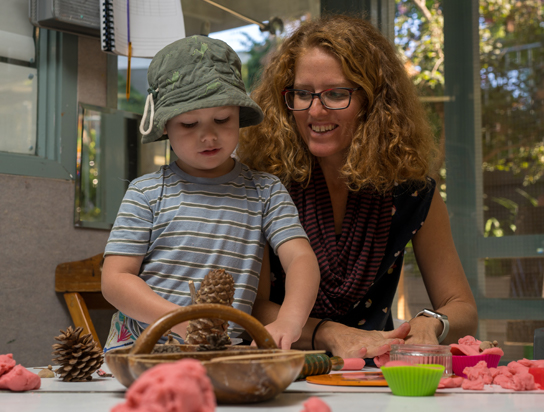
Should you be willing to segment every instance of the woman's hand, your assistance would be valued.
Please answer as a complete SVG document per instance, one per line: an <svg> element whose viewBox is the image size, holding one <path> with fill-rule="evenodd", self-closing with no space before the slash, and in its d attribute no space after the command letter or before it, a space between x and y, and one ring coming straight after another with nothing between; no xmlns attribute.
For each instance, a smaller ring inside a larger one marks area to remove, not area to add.
<svg viewBox="0 0 544 412"><path fill-rule="evenodd" d="M396 329L392 331L367 331L343 325L342 324L330 321L321 325L316 333L315 342L316 349L324 349L331 352L335 356L339 356L343 358L373 358L390 351L393 344L402 344L410 332L410 323L404 323Z"/></svg>
<svg viewBox="0 0 544 412"><path fill-rule="evenodd" d="M437 319L423 316L412 318L409 323L411 327L410 334L405 338L405 343L410 344L420 344L435 345L439 344L437 336L438 336L442 333L443 325L441 321Z"/></svg>

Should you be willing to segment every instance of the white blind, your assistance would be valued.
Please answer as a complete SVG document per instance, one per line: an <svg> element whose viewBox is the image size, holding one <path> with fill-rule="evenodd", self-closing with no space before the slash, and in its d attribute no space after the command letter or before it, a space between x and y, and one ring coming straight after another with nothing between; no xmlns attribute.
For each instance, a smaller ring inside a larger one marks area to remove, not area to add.
<svg viewBox="0 0 544 412"><path fill-rule="evenodd" d="M20 154L35 155L36 151L37 91L38 76L35 66L29 67L26 63L35 62L35 48L33 38L34 27L29 20L29 0L0 0L0 89L3 93L0 93L0 151Z"/></svg>
<svg viewBox="0 0 544 412"><path fill-rule="evenodd" d="M28 0L0 0L0 57L28 61L34 61L35 57L35 49L33 37L34 26L30 23L28 10L29 4Z"/></svg>

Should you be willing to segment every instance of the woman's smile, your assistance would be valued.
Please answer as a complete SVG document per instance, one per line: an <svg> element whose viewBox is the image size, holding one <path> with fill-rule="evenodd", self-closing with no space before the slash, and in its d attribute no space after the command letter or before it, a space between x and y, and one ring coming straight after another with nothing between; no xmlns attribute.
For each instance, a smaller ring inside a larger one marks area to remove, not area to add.
<svg viewBox="0 0 544 412"><path fill-rule="evenodd" d="M309 109L292 112L301 135L313 155L320 158L328 158L343 159L346 151L350 147L353 135L358 124L358 114L361 109L361 101L356 92L352 98L350 104L347 108L339 110L332 110L325 108L319 98L315 96ZM297 59L295 66L295 78L293 88L318 93L325 90L337 87L358 87L347 79L337 58L320 48L316 47L308 50Z"/></svg>

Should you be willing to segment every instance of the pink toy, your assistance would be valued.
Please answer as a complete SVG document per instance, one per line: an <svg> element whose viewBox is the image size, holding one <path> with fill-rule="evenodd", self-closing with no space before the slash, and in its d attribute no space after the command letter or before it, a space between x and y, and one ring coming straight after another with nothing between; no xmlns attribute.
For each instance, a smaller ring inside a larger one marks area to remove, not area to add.
<svg viewBox="0 0 544 412"><path fill-rule="evenodd" d="M199 361L192 359L183 359L173 363L163 363L152 368L143 373L131 386L126 393L126 402L115 406L111 412L213 412L216 407L216 401L211 382L206 374L206 370Z"/></svg>
<svg viewBox="0 0 544 412"><path fill-rule="evenodd" d="M301 412L331 412L330 408L324 401L317 397L311 397L303 404L304 408Z"/></svg>
<svg viewBox="0 0 544 412"><path fill-rule="evenodd" d="M530 368L528 372L529 372L529 374L533 375L535 384L539 386L539 389L544 389L544 368Z"/></svg>
<svg viewBox="0 0 544 412"><path fill-rule="evenodd" d="M344 361L344 365L341 370L362 370L365 365L365 361L361 358L345 358Z"/></svg>

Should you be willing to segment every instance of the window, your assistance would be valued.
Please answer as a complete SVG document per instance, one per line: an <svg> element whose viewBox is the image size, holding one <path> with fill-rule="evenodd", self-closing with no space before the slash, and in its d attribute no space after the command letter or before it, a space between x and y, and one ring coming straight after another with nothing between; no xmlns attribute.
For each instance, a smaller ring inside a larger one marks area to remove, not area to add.
<svg viewBox="0 0 544 412"><path fill-rule="evenodd" d="M75 175L75 162L77 123L77 56L77 36L36 28L29 23L28 14L28 0L14 0L0 3L0 81L3 91L0 101L0 173L67 179L73 179Z"/></svg>
<svg viewBox="0 0 544 412"><path fill-rule="evenodd" d="M0 151L5 152L33 155L36 149L37 89L38 82L34 34L35 30L28 20L28 12L24 13L29 4L21 2L5 2L0 5L0 87L2 91L0 95Z"/></svg>

